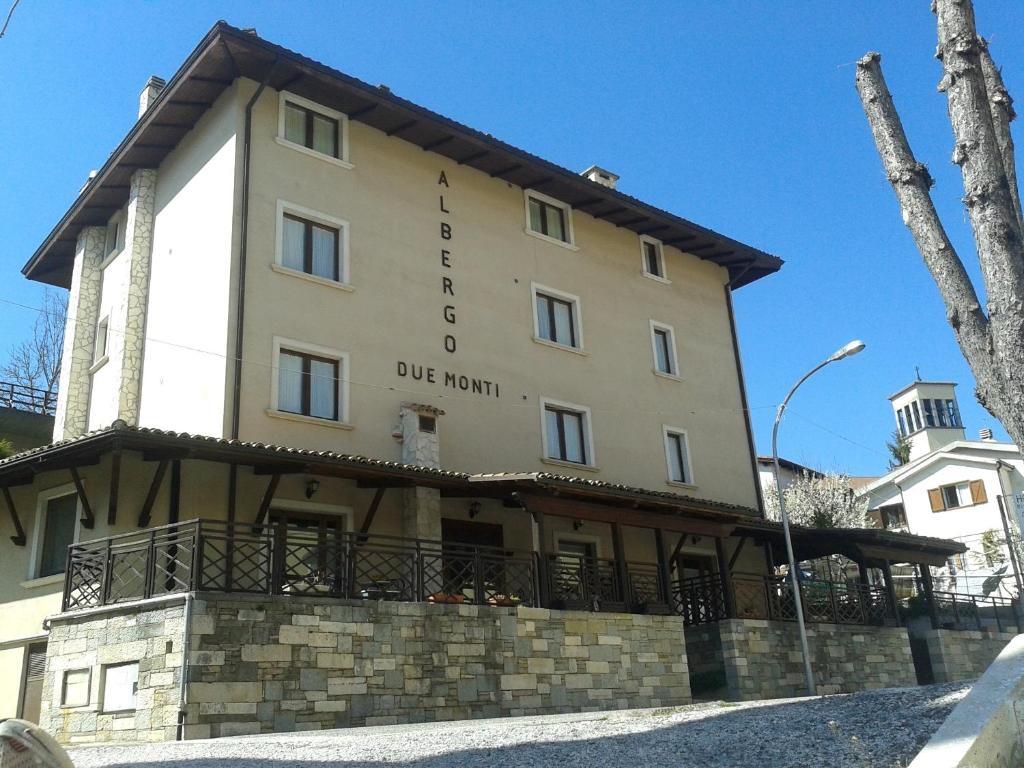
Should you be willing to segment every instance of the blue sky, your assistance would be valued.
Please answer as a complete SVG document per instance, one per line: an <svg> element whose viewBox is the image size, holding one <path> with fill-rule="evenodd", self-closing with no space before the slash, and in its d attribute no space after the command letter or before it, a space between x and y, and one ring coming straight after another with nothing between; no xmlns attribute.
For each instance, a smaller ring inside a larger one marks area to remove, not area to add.
<svg viewBox="0 0 1024 768"><path fill-rule="evenodd" d="M996 422L973 400L973 380L947 325L939 296L900 218L854 89L854 61L866 51L877 49L913 147L937 180L933 194L951 236L973 275L978 274L972 236L963 213L959 170L949 162L952 144L944 97L936 92L935 23L927 2L822 3L818 0L646 3L305 3L74 3L22 0L0 45L0 293L1 300L39 307L43 289L20 276L20 268L70 204L90 169L98 168L134 122L138 93L149 74L170 76L216 19L256 28L262 37L280 43L572 169L598 164L622 175L619 189L785 258L783 272L737 292L736 311L758 449L767 453L774 407L797 376L851 338L862 337L869 347L859 356L826 369L800 391L784 424L780 451L792 460L853 474L880 474L888 460L884 444L894 426L886 397L912 380L916 365L924 378L960 381L960 405L970 435ZM1024 5L1017 0L978 2L979 30L990 38L1010 92L1024 101ZM0 357L30 330L35 313L0 302Z"/></svg>

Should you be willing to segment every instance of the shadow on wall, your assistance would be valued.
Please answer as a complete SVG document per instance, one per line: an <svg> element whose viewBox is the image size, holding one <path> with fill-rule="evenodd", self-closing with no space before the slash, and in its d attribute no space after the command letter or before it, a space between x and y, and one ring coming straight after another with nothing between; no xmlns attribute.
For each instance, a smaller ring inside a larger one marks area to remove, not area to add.
<svg viewBox="0 0 1024 768"><path fill-rule="evenodd" d="M648 766L756 768L846 767L865 768L907 764L936 730L969 686L961 683L923 688L905 688L768 704L711 704L677 708L503 720L470 721L257 736L145 746L93 747L71 751L77 768L126 768L143 765L194 768L379 768L383 765L422 768L505 766Z"/></svg>

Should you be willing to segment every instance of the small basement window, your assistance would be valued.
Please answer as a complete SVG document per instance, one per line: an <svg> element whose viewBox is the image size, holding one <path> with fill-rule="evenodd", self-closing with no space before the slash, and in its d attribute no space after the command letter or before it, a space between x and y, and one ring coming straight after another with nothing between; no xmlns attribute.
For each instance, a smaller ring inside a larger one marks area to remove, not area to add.
<svg viewBox="0 0 1024 768"><path fill-rule="evenodd" d="M135 710L138 684L138 662L130 662L122 664L106 666L103 671L102 708L104 712L117 712Z"/></svg>
<svg viewBox="0 0 1024 768"><path fill-rule="evenodd" d="M87 706L90 702L90 692L91 672L89 668L64 670L61 691L61 707L78 707Z"/></svg>

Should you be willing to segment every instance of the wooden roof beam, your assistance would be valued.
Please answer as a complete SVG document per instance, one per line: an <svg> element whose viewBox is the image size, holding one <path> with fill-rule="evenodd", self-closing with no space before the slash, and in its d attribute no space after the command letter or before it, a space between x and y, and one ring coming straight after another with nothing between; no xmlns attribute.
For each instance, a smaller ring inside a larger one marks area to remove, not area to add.
<svg viewBox="0 0 1024 768"><path fill-rule="evenodd" d="M11 495L8 486L3 486L0 490L4 498L12 524L15 528L16 534L10 537L12 542L16 545L21 546L25 546L26 542L26 536L18 515Z"/></svg>
<svg viewBox="0 0 1024 768"><path fill-rule="evenodd" d="M83 516L80 521L83 526L90 530L94 528L95 521L92 509L88 499L80 476L76 467L73 466L68 468L75 486L77 495L83 509Z"/></svg>
<svg viewBox="0 0 1024 768"><path fill-rule="evenodd" d="M519 169L524 166L520 163L516 163L505 167L497 171L490 173L491 178L498 178Z"/></svg>
<svg viewBox="0 0 1024 768"><path fill-rule="evenodd" d="M415 126L419 121L415 119L412 119L399 124L386 132L386 135L390 137L395 135Z"/></svg>
<svg viewBox="0 0 1024 768"><path fill-rule="evenodd" d="M431 151L454 140L456 136L452 135L448 135L440 139L430 142L421 146L424 151Z"/></svg>
<svg viewBox="0 0 1024 768"><path fill-rule="evenodd" d="M164 477L171 461L164 459L158 465L156 469L137 521L137 527L142 528L148 527L151 520L152 511Z"/></svg>
<svg viewBox="0 0 1024 768"><path fill-rule="evenodd" d="M480 159L492 153L488 150L482 150L470 154L458 160L457 163L461 165Z"/></svg>
<svg viewBox="0 0 1024 768"><path fill-rule="evenodd" d="M349 119L357 119L377 109L379 105L376 103L371 103L371 104L351 112L347 115Z"/></svg>

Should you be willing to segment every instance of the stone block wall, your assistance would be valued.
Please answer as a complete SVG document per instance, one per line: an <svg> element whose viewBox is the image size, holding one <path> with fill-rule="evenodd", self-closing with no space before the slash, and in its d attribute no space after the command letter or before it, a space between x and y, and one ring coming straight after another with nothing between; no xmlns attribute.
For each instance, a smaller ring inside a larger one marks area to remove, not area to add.
<svg viewBox="0 0 1024 768"><path fill-rule="evenodd" d="M166 741L175 739L178 719L184 631L183 597L169 603L54 619L51 624L43 683L40 725L65 745L105 741ZM107 666L138 661L138 679L135 711L105 712L102 682ZM89 669L89 691L87 703L75 707L61 706L65 671Z"/></svg>
<svg viewBox="0 0 1024 768"><path fill-rule="evenodd" d="M1016 635L1011 633L986 632L971 630L929 630L918 633L926 642L935 683L944 683L977 678L981 676L1002 650Z"/></svg>
<svg viewBox="0 0 1024 768"><path fill-rule="evenodd" d="M325 600L315 598L234 596L203 594L193 604L186 738L355 726L685 704L690 694L682 621L679 617L558 611L546 609Z"/></svg>
<svg viewBox="0 0 1024 768"><path fill-rule="evenodd" d="M876 688L917 685L908 637L903 627L875 627L828 624L807 625L808 640L818 694L844 693ZM804 695L806 689L797 623L747 619L731 619L718 623L729 696L741 700L775 698Z"/></svg>

